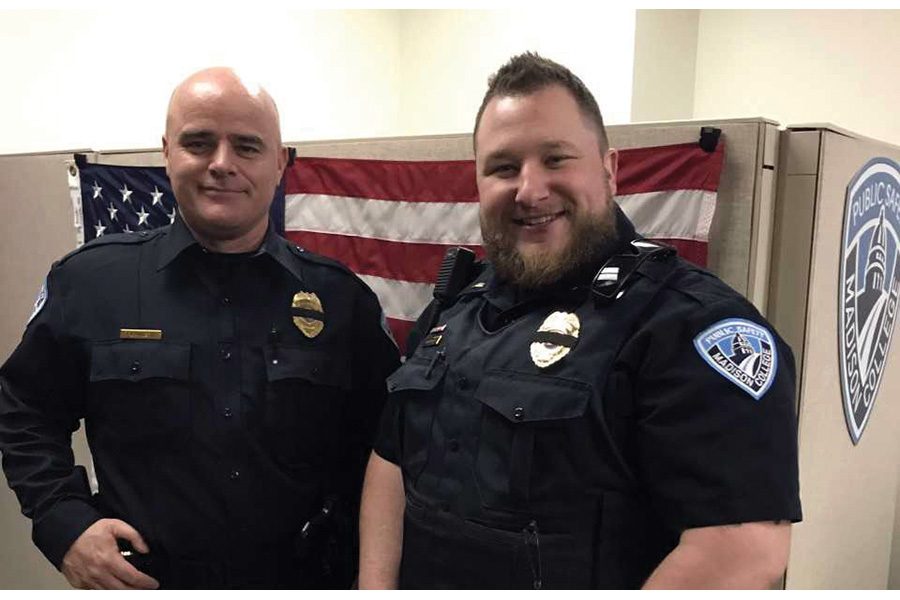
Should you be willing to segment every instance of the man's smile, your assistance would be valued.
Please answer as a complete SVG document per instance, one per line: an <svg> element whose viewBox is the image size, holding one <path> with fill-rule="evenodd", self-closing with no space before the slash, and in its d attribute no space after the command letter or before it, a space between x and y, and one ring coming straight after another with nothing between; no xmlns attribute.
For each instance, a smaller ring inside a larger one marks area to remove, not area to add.
<svg viewBox="0 0 900 600"><path fill-rule="evenodd" d="M565 215L566 211L562 210L558 212L515 218L513 218L513 223L519 226L532 227L536 227L548 224Z"/></svg>

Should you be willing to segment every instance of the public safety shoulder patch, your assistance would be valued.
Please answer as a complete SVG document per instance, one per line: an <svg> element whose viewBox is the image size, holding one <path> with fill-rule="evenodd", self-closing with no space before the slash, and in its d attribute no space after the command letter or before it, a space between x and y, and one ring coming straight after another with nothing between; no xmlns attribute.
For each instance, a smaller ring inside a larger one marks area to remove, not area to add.
<svg viewBox="0 0 900 600"><path fill-rule="evenodd" d="M26 323L26 327L30 324L33 319L38 315L45 305L48 297L48 291L47 280L45 279L39 292L35 300L32 312Z"/></svg>
<svg viewBox="0 0 900 600"><path fill-rule="evenodd" d="M758 400L765 394L774 380L777 369L777 353L773 336L767 328L742 318L732 318L719 321L695 337L694 344L701 357L718 373Z"/></svg>

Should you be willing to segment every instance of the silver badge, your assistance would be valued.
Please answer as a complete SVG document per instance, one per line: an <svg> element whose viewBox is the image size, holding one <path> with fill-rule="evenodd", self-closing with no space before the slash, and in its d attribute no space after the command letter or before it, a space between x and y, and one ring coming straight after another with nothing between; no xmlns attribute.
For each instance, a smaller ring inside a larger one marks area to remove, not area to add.
<svg viewBox="0 0 900 600"><path fill-rule="evenodd" d="M530 348L530 353L532 360L536 366L543 369L555 364L567 355L576 345L580 331L580 322L576 314L557 311L548 316L541 325L534 336Z"/></svg>

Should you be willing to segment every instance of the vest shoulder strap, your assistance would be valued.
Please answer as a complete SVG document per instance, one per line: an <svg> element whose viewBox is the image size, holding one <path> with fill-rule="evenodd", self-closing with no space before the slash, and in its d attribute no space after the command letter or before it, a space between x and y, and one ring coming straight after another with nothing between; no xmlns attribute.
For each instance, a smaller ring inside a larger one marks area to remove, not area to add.
<svg viewBox="0 0 900 600"><path fill-rule="evenodd" d="M639 238L632 241L629 245L630 251L614 255L600 268L591 283L591 293L598 306L608 305L623 295L627 287L633 280L635 274L639 272L646 274L645 266L649 263L659 263L677 254L673 247Z"/></svg>

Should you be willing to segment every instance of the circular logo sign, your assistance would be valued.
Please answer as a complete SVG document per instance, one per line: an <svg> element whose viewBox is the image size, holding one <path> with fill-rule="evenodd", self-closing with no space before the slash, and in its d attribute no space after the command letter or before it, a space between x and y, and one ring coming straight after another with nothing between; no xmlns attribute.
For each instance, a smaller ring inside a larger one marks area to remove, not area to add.
<svg viewBox="0 0 900 600"><path fill-rule="evenodd" d="M900 165L888 158L879 157L871 160L862 167L852 179L847 188L841 249L839 293L839 352L843 408L849 433L854 444L858 443L869 420L884 372L894 328L900 285L900 173Z"/></svg>

